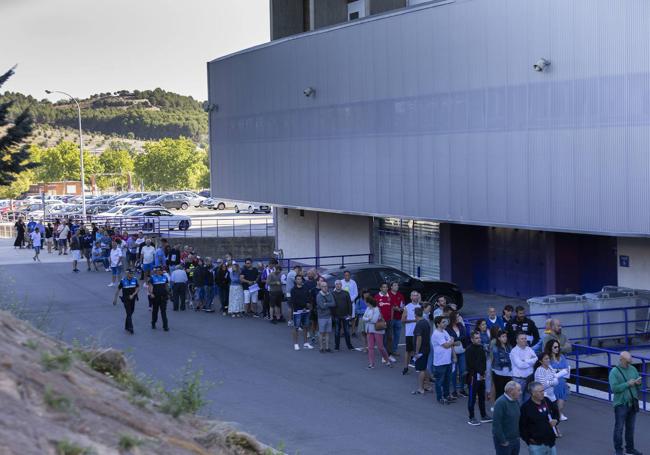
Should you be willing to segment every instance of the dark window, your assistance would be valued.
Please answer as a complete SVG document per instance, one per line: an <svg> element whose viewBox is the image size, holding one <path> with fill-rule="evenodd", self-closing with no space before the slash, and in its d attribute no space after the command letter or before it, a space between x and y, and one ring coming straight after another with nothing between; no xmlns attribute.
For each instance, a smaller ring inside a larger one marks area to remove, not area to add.
<svg viewBox="0 0 650 455"><path fill-rule="evenodd" d="M400 271L389 269L379 269L378 271L380 278L381 282L390 283L396 281L399 283L403 283L409 280L409 276Z"/></svg>
<svg viewBox="0 0 650 455"><path fill-rule="evenodd" d="M359 19L359 12L351 12L349 16L349 20L354 20Z"/></svg>
<svg viewBox="0 0 650 455"><path fill-rule="evenodd" d="M377 279L375 274L373 270L360 270L352 273L352 277L356 282L360 292L362 288L377 289Z"/></svg>

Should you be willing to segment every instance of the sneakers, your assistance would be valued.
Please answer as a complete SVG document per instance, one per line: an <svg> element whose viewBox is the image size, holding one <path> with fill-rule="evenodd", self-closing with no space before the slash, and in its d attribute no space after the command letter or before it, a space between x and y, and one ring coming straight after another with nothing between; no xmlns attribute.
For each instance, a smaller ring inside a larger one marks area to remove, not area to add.
<svg viewBox="0 0 650 455"><path fill-rule="evenodd" d="M367 369L373 369L376 367L373 365L369 365L368 364Z"/></svg>
<svg viewBox="0 0 650 455"><path fill-rule="evenodd" d="M300 348L298 344L294 344L294 350L296 351L300 350Z"/></svg>
<svg viewBox="0 0 650 455"><path fill-rule="evenodd" d="M309 349L313 349L313 346L309 343L304 343L303 346L304 348Z"/></svg>
<svg viewBox="0 0 650 455"><path fill-rule="evenodd" d="M397 361L395 357L392 355L389 356L389 361L395 363Z"/></svg>
<svg viewBox="0 0 650 455"><path fill-rule="evenodd" d="M484 416L482 416L480 422L483 423L488 423L492 422L492 417L488 415Z"/></svg>
<svg viewBox="0 0 650 455"><path fill-rule="evenodd" d="M466 391L462 389L458 391L458 394L459 396L467 398L469 395L465 392Z"/></svg>
<svg viewBox="0 0 650 455"><path fill-rule="evenodd" d="M449 401L443 398L444 399L437 400L439 404L443 405L447 405L450 404Z"/></svg>
<svg viewBox="0 0 650 455"><path fill-rule="evenodd" d="M630 449L632 450L626 449L625 451L625 455L643 455L641 452L635 449Z"/></svg>
<svg viewBox="0 0 650 455"><path fill-rule="evenodd" d="M408 372L408 367L404 367L406 368L403 368L402 373L402 375L406 375Z"/></svg>
<svg viewBox="0 0 650 455"><path fill-rule="evenodd" d="M468 421L467 423L472 426L480 426L481 424L481 422L480 422L474 418L473 418L469 420Z"/></svg>
<svg viewBox="0 0 650 455"><path fill-rule="evenodd" d="M113 287L114 285L114 283L112 282L107 285L109 287Z"/></svg>
<svg viewBox="0 0 650 455"><path fill-rule="evenodd" d="M560 421L567 421L568 419L564 414L560 414Z"/></svg>

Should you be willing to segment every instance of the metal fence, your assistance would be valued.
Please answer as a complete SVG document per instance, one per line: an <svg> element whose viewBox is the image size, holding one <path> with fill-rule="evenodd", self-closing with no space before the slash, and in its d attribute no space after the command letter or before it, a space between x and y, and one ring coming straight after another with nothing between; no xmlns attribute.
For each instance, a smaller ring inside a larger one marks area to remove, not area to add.
<svg viewBox="0 0 650 455"><path fill-rule="evenodd" d="M284 258L278 259L278 261L283 268L289 269L297 265L309 268L321 268L319 267L330 268L339 267L343 268L346 266L358 264L368 264L373 262L373 255L369 253L363 253L359 254L337 255L328 256L310 257Z"/></svg>

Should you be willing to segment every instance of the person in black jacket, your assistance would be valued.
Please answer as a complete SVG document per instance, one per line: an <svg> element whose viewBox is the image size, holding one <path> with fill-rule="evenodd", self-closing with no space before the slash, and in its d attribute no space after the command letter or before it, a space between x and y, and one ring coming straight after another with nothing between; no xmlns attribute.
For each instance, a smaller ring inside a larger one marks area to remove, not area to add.
<svg viewBox="0 0 650 455"><path fill-rule="evenodd" d="M525 310L523 306L516 306L516 317L506 324L506 331L508 334L508 341L513 348L516 344L516 337L518 333L524 333L527 338L528 345L533 346L537 344L540 338L538 329L535 323L525 315Z"/></svg>
<svg viewBox="0 0 650 455"><path fill-rule="evenodd" d="M230 276L228 269L228 265L226 261L225 261L220 264L215 274L215 284L219 287L220 291L220 296L221 310L223 316L227 315L228 310L229 298Z"/></svg>
<svg viewBox="0 0 650 455"><path fill-rule="evenodd" d="M452 367L451 382L451 399L457 399L461 396L466 397L469 395L465 392L465 377L466 365L465 350L469 344L469 340L467 336L466 330L457 311L452 311L449 316L449 324L446 329L447 333L451 336L454 342L453 352L455 353L455 371Z"/></svg>
<svg viewBox="0 0 650 455"><path fill-rule="evenodd" d="M352 318L352 303L350 294L342 289L342 282L336 279L335 288L332 294L334 299L335 305L333 310L334 314L335 349L335 351L340 351L340 331L343 330L346 344L349 351L355 349L351 343L349 323Z"/></svg>
<svg viewBox="0 0 650 455"><path fill-rule="evenodd" d="M312 301L310 292L303 284L303 278L300 274L295 277L294 287L290 290L289 305L292 311L293 325L292 335L294 344L294 348L296 351L300 349L298 342L298 332L302 327L304 344L303 347L307 349L313 349L313 347L308 341L309 314L312 307Z"/></svg>
<svg viewBox="0 0 650 455"><path fill-rule="evenodd" d="M467 348L466 353L467 381L469 385L469 396L468 405L469 417L468 424L475 426L492 421L491 417L487 415L485 405L485 392L486 394L485 384L486 364L487 360L485 351L481 343L481 337L480 332L476 331L471 334L471 345ZM477 396L478 398L479 408L481 416L480 422L474 418L475 404Z"/></svg>
<svg viewBox="0 0 650 455"><path fill-rule="evenodd" d="M530 453L550 453L549 449L554 447L557 433L556 429L559 419L559 412L555 404L544 396L544 386L538 382L532 382L529 387L531 398L523 404L521 408L519 424L520 436L529 447Z"/></svg>

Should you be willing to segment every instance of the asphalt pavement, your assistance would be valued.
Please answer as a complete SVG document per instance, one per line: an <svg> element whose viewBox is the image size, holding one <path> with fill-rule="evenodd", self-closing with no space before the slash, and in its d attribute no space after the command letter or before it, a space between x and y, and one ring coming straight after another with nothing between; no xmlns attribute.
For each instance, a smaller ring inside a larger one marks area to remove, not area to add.
<svg viewBox="0 0 650 455"><path fill-rule="evenodd" d="M466 399L449 406L437 405L432 394L412 396L416 380L414 372L402 377L401 367L366 370L367 356L358 351L321 354L317 351L293 351L289 328L259 319L232 319L216 313L174 312L169 307L170 331L151 330L144 291L134 314L135 336L123 331L123 307L111 305L114 288L109 288L110 274L105 272L72 273L68 258L56 256L41 264L31 263L31 252L14 251L5 240L1 245L0 281L12 290L11 299L32 315L47 313L47 331L69 342L76 340L126 350L139 371L171 385L190 356L194 367L204 370L204 379L214 384L208 392L209 405L204 412L211 417L231 422L268 444L283 447L289 454L412 454L416 453L479 454L493 453L490 423L473 428L467 425ZM614 415L611 404L571 395L566 408L567 422L562 423L563 438L558 442L558 454L611 454ZM649 415L641 414L637 422L637 449L650 451ZM528 453L524 445L521 454Z"/></svg>

